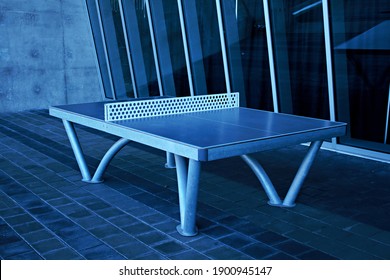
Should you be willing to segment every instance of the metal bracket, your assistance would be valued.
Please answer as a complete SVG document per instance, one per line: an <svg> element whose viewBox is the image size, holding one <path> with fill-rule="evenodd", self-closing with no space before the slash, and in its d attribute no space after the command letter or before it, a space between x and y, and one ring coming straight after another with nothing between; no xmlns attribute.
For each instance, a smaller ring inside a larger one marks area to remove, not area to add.
<svg viewBox="0 0 390 280"><path fill-rule="evenodd" d="M188 160L180 155L175 155L176 166L178 186L180 213L181 224L177 226L178 233L184 236L193 236L197 235L198 231L195 223L196 219L196 212L198 192L200 173L201 167L201 163L198 161L190 159Z"/></svg>
<svg viewBox="0 0 390 280"><path fill-rule="evenodd" d="M176 168L174 156L172 153L168 152L166 152L166 161L165 168L169 169L173 169Z"/></svg>
<svg viewBox="0 0 390 280"><path fill-rule="evenodd" d="M282 201L270 179L258 161L257 161L248 155L242 155L241 158L245 161L255 174L259 180L265 191L265 192L269 199L269 205L273 206L284 207L294 207L296 198L309 171L314 161L316 155L321 146L323 141L315 141L312 142L308 151L300 166L284 200Z"/></svg>
<svg viewBox="0 0 390 280"><path fill-rule="evenodd" d="M73 123L63 119L64 126L67 134L75 156L77 162L82 176L82 181L90 183L100 183L103 181L102 177L108 166L115 155L125 146L130 142L130 140L122 138L112 145L103 157L100 162L92 178L84 157L84 156L79 140L75 131Z"/></svg>

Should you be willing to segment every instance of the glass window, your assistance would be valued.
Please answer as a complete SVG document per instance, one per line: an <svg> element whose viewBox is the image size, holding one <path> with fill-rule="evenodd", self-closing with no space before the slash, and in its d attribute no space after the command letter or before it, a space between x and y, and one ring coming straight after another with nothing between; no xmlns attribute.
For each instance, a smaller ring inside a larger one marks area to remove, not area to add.
<svg viewBox="0 0 390 280"><path fill-rule="evenodd" d="M129 50L131 58L133 64L134 74L138 97L156 96L160 96L159 83L157 77L156 67L153 50L154 51L152 43L149 23L146 4L145 0L125 1L121 0L121 1L127 34L127 39L129 46Z"/></svg>
<svg viewBox="0 0 390 280"><path fill-rule="evenodd" d="M133 89L131 79L130 70L127 58L127 54L121 21L121 14L120 16L118 1L104 0L97 0L101 23L103 36L104 36L106 52L110 68L110 73L116 99L125 99L128 97L134 97Z"/></svg>
<svg viewBox="0 0 390 280"><path fill-rule="evenodd" d="M226 92L226 86L222 55L218 21L215 1L203 0L182 0L183 10L183 15L184 19L188 45L194 90L195 95L209 94Z"/></svg>
<svg viewBox="0 0 390 280"><path fill-rule="evenodd" d="M183 43L182 33L177 0L154 0L150 2L152 14L154 30L158 55L160 69L163 86L164 94L172 96L189 96L190 94L189 84Z"/></svg>
<svg viewBox="0 0 390 280"><path fill-rule="evenodd" d="M246 107L273 111L273 107L272 92L270 78L265 21L263 6L263 1L255 0L223 0L222 5L224 16L225 34L230 66L230 75L232 90L234 92L240 92L240 94L245 96L244 101Z"/></svg>
<svg viewBox="0 0 390 280"><path fill-rule="evenodd" d="M122 70L123 80L125 88L125 92L116 91L117 99L123 99L130 98L134 97L133 87L131 78L129 60L128 60L122 23L118 0L113 0L115 1L110 1L111 10L113 22L113 26L115 31L116 39L109 35L105 37L109 40L107 43L108 44L116 45L119 55L120 56L115 59L119 59L118 64Z"/></svg>
<svg viewBox="0 0 390 280"><path fill-rule="evenodd" d="M389 145L390 141L388 127L389 118L390 74L390 2L386 0L358 1L347 0L343 1L333 0L330 4L332 25L334 58L334 65L338 119L349 123L348 136L341 139L342 143L368 148L380 151L390 151Z"/></svg>
<svg viewBox="0 0 390 280"><path fill-rule="evenodd" d="M269 0L272 25L276 73L279 98L280 110L282 112L325 119L330 119L329 102L327 80L325 46L323 18L322 1L304 0Z"/></svg>
<svg viewBox="0 0 390 280"><path fill-rule="evenodd" d="M105 97L109 99L114 99L113 90L111 87L109 68L105 53L105 49L103 45L103 39L100 27L98 12L95 0L86 0L89 18L92 32L94 40L97 57L99 65L100 74L102 81L103 88Z"/></svg>

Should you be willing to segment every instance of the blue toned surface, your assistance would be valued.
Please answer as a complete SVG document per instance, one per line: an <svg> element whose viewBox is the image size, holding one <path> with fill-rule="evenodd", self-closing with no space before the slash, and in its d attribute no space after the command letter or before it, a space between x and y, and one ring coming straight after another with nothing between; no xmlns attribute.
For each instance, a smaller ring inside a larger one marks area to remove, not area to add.
<svg viewBox="0 0 390 280"><path fill-rule="evenodd" d="M294 144L339 136L345 133L346 124L323 120L243 108L227 109L150 118L110 122L104 122L104 102L61 106L51 108L50 113L54 116L97 129L125 138L186 157L204 161L217 159L260 151Z"/></svg>
<svg viewBox="0 0 390 280"><path fill-rule="evenodd" d="M85 258L96 249L102 248L93 237L130 259L171 259L188 254L201 254L205 258L221 259L234 257L250 259L260 255L250 248L265 245L274 250L265 259L291 257L299 259L389 259L390 246L389 231L389 164L321 150L299 198L299 206L293 209L268 207L265 195L261 195L256 177L248 175L248 168L242 167L241 159L236 157L202 165L201 187L202 194L199 198L198 216L199 238L184 238L174 231L178 217L176 175L172 169L164 169L165 153L131 142L121 153L121 160L112 162L104 184L90 185L79 182L80 176L66 135L59 120L49 117L46 111L33 111L25 114L0 114L0 128L2 136L0 159L0 229L4 238L0 238L0 259L76 259ZM285 192L293 170L307 148L299 145L253 155L261 161L276 185L281 187L281 192ZM83 127L77 127L82 139L87 162L96 165L107 145L114 142L116 137ZM57 235L47 228L51 222L69 219L89 233L78 236L78 243L73 239L57 236L64 243L64 248L59 249L53 241L52 250L37 253L34 249L54 240ZM188 248L174 255L156 249L159 244L169 244L172 240ZM42 203L48 203L58 215L29 212ZM24 225L34 220L46 229L26 232ZM291 250L292 240L311 247L312 251ZM140 234L140 222L151 226L155 230L146 229ZM106 259L115 255L92 255L100 259ZM103 228L114 235L97 234ZM108 203L109 209L94 206ZM219 230L222 226L232 235ZM136 233L136 238L131 231L132 224ZM86 241L93 239L93 243L82 243ZM113 226L118 228L113 231L109 230ZM90 215L79 215L88 211ZM86 250L80 249L81 243Z"/></svg>
<svg viewBox="0 0 390 280"><path fill-rule="evenodd" d="M134 120L119 121L114 123L133 129L141 130L148 133L201 148L210 148L218 146L228 145L271 138L278 137L290 134L301 133L313 130L327 129L339 126L340 124L319 120L298 117L290 115L285 115L243 108L229 109L162 117Z"/></svg>
<svg viewBox="0 0 390 280"><path fill-rule="evenodd" d="M344 50L342 49L349 50L390 50L390 31L389 33L390 25L390 20L386 20L377 25L363 33L355 37L350 40L339 45L334 49Z"/></svg>

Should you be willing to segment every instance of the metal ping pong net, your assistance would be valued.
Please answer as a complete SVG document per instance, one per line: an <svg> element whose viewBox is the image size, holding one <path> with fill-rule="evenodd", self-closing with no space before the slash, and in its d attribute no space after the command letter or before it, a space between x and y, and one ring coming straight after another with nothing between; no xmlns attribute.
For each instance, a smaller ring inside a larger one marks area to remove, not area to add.
<svg viewBox="0 0 390 280"><path fill-rule="evenodd" d="M104 105L104 109L105 121L116 121L152 117L189 113L225 109L239 107L239 93L225 93L223 94L203 95L199 96L181 97L160 99L144 100L118 102L108 103Z"/></svg>

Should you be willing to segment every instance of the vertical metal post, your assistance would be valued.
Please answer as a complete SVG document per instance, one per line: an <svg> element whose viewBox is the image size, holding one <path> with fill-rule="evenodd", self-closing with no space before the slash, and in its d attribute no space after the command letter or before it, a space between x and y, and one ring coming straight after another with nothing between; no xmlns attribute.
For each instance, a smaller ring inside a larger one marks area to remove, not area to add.
<svg viewBox="0 0 390 280"><path fill-rule="evenodd" d="M332 51L332 66L334 85L334 92L335 104L337 112L336 119L341 120L347 123L351 123L350 94L349 96L350 86L347 78L349 74L347 52ZM326 4L331 3L331 6L327 5L326 9L328 10L328 18L332 20L329 24L331 25L330 33L332 46L337 46L345 42L349 39L349 35L347 34L346 25L348 20L345 17L345 10L347 9L346 5L347 5L346 1L334 1L330 2L328 0ZM341 145L332 143L334 149L342 148ZM347 127L347 138L351 138L351 131Z"/></svg>
<svg viewBox="0 0 390 280"><path fill-rule="evenodd" d="M91 181L91 176L87 165L84 156L81 146L73 125L72 123L66 120L62 120L68 137L72 148L82 176L83 180L87 182Z"/></svg>
<svg viewBox="0 0 390 280"><path fill-rule="evenodd" d="M270 18L270 12L268 2L268 0L263 0L264 14L265 18L266 32L267 41L267 45L269 60L270 73L273 102L274 112L278 113L279 111L278 97L276 81L276 77L275 66L273 48L272 34L272 30Z"/></svg>
<svg viewBox="0 0 390 280"><path fill-rule="evenodd" d="M165 168L175 168L175 162L174 155L172 153L168 152L166 152L166 161L167 161L165 165Z"/></svg>
<svg viewBox="0 0 390 280"><path fill-rule="evenodd" d="M199 24L197 8L197 0L186 0L181 2L185 25L185 30L190 31L186 33L186 38L188 45L189 56L191 64L192 78L193 85L194 89L194 95L203 95L207 94L207 86L205 74L204 61L204 56L201 41L201 36L199 28Z"/></svg>
<svg viewBox="0 0 390 280"><path fill-rule="evenodd" d="M149 0L144 0L146 8L149 26L150 33L153 51L154 58L156 70L156 74L159 88L160 96L163 96L164 94L161 78L161 76L159 62L156 45L154 31L152 19L150 9L150 5Z"/></svg>
<svg viewBox="0 0 390 280"><path fill-rule="evenodd" d="M185 56L186 65L188 78L190 91L190 95L194 97L194 90L192 72L190 60L188 44L187 39L187 34L186 27L184 19L184 15L183 11L182 0L177 0L181 29L183 44Z"/></svg>
<svg viewBox="0 0 390 280"><path fill-rule="evenodd" d="M218 21L220 37L222 54L224 68L225 78L227 93L231 93L230 77L229 73L229 69L227 55L225 39L223 21L222 16L221 5L220 0L216 0L216 5Z"/></svg>
<svg viewBox="0 0 390 280"><path fill-rule="evenodd" d="M115 25L114 21L115 21L112 8L110 1L106 1L98 0L100 6L96 6L99 8L102 27L104 34L104 42L107 49L107 59L109 59L110 71L114 90L113 94L115 97L115 99L123 98L127 97L126 93L125 76L123 71L124 69L122 63L120 51L118 45L118 39Z"/></svg>
<svg viewBox="0 0 390 280"><path fill-rule="evenodd" d="M101 33L99 25L97 18L97 10L95 0L86 0L85 2L86 8L88 12L90 24L91 32L91 37L95 47L95 53L94 58L97 71L99 84L100 88L102 89L103 97L104 98L112 99L112 91L110 96L107 94L105 84L103 80L104 78L102 73L103 69L108 71L108 68L104 69L104 66L99 63L99 55L100 49L101 49L99 45L98 40L102 41L104 39L99 36ZM96 29L96 25L97 23L98 27Z"/></svg>
<svg viewBox="0 0 390 280"><path fill-rule="evenodd" d="M221 8L224 31L225 42L229 73L231 92L240 92L240 106L246 106L246 92L244 80L244 76L242 62L242 58L240 37L238 24L237 19L235 15L235 11L237 2L233 0L225 0L220 2L221 4Z"/></svg>
<svg viewBox="0 0 390 280"><path fill-rule="evenodd" d="M390 113L390 85L389 83L389 87L388 102L387 108L386 123L385 131L384 144L388 143L387 142L387 139L389 123Z"/></svg>
<svg viewBox="0 0 390 280"><path fill-rule="evenodd" d="M186 236L192 236L196 235L198 231L196 225L196 215L198 192L199 186L200 172L201 166L200 162L192 159L189 159L188 173L187 178L187 185L186 202L185 217L184 222L181 226L182 234Z"/></svg>
<svg viewBox="0 0 390 280"><path fill-rule="evenodd" d="M238 0L236 0L235 3L235 11L236 21L238 18Z"/></svg>
<svg viewBox="0 0 390 280"><path fill-rule="evenodd" d="M324 33L325 39L326 61L327 70L328 90L329 101L330 119L331 121L335 121L336 119L335 111L334 92L333 69L332 48L331 32L330 27L329 15L329 11L328 0L322 0L323 11ZM336 145L336 138L332 138L332 143Z"/></svg>
<svg viewBox="0 0 390 280"><path fill-rule="evenodd" d="M172 42L170 42L169 32L168 28L167 21L164 11L164 7L163 0L154 0L149 2L150 4L150 12L153 24L153 29L155 41L156 50L158 55L160 74L162 86L164 93L171 96L177 96L174 75L174 68L173 61L171 57L170 49L172 48Z"/></svg>
<svg viewBox="0 0 390 280"><path fill-rule="evenodd" d="M137 9L135 1L128 1L122 0L120 1L122 8L124 22L123 22L126 27L125 37L127 37L127 41L130 55L132 59L133 66L136 71L134 71L135 84L137 89L137 97L148 97L150 94L149 87L149 83L146 65L145 64L145 51L143 48L139 25L137 17Z"/></svg>
<svg viewBox="0 0 390 280"><path fill-rule="evenodd" d="M317 153L321 146L323 141L316 141L311 143L309 150L300 166L285 198L283 202L283 206L286 207L291 207L295 206L295 200L310 169L313 163Z"/></svg>
<svg viewBox="0 0 390 280"><path fill-rule="evenodd" d="M124 15L122 1L120 0L117 2L119 3L119 7L121 18L123 31L125 42L127 55L130 71L132 82L132 84L134 95L137 99L139 97L138 94L135 77L134 72L134 67L133 62L131 56L129 42L127 34L127 28L125 23L126 21Z"/></svg>
<svg viewBox="0 0 390 280"><path fill-rule="evenodd" d="M99 25L102 39L103 47L105 58L108 68L108 74L110 85L111 90L114 101L116 98L116 94L114 88L113 79L111 71L111 67L109 59L108 54L107 46L103 29L103 25L101 15L99 0L95 0L96 7L97 11Z"/></svg>
<svg viewBox="0 0 390 280"><path fill-rule="evenodd" d="M195 236L198 231L195 223L196 219L196 210L197 204L198 190L200 175L200 171L201 165L199 161L194 160L190 159L188 163L188 169L187 166L187 159L179 155L175 155L177 177L178 183L179 200L180 212L180 216L181 224L177 226L177 229L180 234L184 236Z"/></svg>
<svg viewBox="0 0 390 280"><path fill-rule="evenodd" d="M186 190L187 180L187 176L188 172L187 167L187 163L185 158L180 156L175 155L176 169L178 184L179 205L180 209L180 214L181 224L185 223L184 222L185 204L186 193L187 189Z"/></svg>

